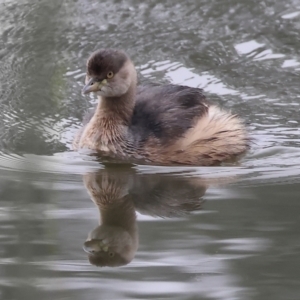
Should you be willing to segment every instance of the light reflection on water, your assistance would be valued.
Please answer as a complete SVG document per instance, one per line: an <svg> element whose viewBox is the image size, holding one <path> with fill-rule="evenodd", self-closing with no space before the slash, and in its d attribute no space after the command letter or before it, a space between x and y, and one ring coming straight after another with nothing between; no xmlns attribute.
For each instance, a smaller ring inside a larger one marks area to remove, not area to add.
<svg viewBox="0 0 300 300"><path fill-rule="evenodd" d="M175 62L173 63L169 61L164 61L162 62L155 62L149 67L150 64L148 64L146 69L141 71L141 74L146 77L151 76L151 73L164 71L166 79L170 82L174 84L179 84L186 85L192 87L196 87L201 88L205 91L209 93L214 93L220 95L234 95L238 93L230 88L226 88L223 83L212 75L205 73L204 71L200 77L198 74L193 73L192 69L185 68L181 63Z"/></svg>

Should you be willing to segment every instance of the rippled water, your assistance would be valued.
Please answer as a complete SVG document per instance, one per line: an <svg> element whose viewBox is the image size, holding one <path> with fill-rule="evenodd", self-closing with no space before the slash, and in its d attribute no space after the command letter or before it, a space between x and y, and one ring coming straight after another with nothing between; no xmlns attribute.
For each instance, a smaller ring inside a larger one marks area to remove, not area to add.
<svg viewBox="0 0 300 300"><path fill-rule="evenodd" d="M0 0L0 243L0 299L201 299L298 299L300 291L299 251L300 169L299 92L300 50L300 3L294 0L244 1L135 1L108 1L70 0L60 1ZM210 168L125 165L99 162L90 157L71 152L70 145L85 111L95 103L95 98L81 97L86 59L91 52L100 47L123 48L130 54L140 74L141 80L148 79L158 82L169 82L203 88L208 98L242 116L247 123L253 139L251 151L236 165ZM112 245L109 250L97 242L101 238ZM91 255L98 247L103 248L101 257ZM94 264L115 266L98 268Z"/></svg>

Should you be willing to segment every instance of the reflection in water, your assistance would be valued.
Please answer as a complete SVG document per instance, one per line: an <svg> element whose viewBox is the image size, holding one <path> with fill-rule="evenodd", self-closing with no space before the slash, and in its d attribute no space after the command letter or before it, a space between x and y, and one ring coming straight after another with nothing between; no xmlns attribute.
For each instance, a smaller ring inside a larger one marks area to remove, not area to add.
<svg viewBox="0 0 300 300"><path fill-rule="evenodd" d="M139 175L132 171L129 174L127 168L125 173L120 167L113 167L104 169L84 175L84 183L91 198L98 208L100 215L100 225L90 232L84 245L84 249L88 254L89 259L92 264L99 266L109 266L113 267L127 264L133 259L138 248L138 230L136 222L136 210L144 214L162 217L177 217L202 208L202 200L200 199L205 193L210 181L206 179L168 176L158 176L154 174L145 176Z"/></svg>
<svg viewBox="0 0 300 300"><path fill-rule="evenodd" d="M101 222L94 230L90 232L87 240L84 245L84 249L89 255L90 262L98 266L118 266L128 264L133 258L138 247L138 237L134 204L128 192L128 186L125 176L121 177L116 174L110 174L106 171L95 173L89 173L84 176L84 182L92 200L96 204L99 209Z"/></svg>

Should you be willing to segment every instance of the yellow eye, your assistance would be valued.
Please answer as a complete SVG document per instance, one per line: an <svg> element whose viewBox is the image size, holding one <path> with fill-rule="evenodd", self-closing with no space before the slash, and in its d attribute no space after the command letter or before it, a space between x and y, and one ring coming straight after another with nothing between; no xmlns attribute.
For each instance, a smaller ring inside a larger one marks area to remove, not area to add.
<svg viewBox="0 0 300 300"><path fill-rule="evenodd" d="M115 74L111 71L107 73L107 78L109 78L109 79L113 77L114 75Z"/></svg>

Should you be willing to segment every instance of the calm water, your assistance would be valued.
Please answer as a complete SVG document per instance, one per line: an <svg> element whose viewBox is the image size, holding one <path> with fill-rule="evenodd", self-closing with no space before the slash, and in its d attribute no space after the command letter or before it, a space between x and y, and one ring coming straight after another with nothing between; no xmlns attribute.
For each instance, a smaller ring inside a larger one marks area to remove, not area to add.
<svg viewBox="0 0 300 300"><path fill-rule="evenodd" d="M299 110L300 36L300 4L297 0L241 1L231 0L149 1L142 3L135 0L112 1L70 0L60 1L0 0L0 273L0 300L63 299L247 299L280 300L299 299L300 289L300 150ZM236 165L211 168L173 168L112 164L104 164L70 150L72 138L80 124L83 113L96 102L94 98L82 97L80 92L83 85L85 60L92 51L101 47L123 48L132 56L142 78L203 88L209 99L241 115L247 123L254 139L251 151ZM110 249L98 243L100 238L111 245ZM101 256L94 256L90 251L103 249ZM93 190L97 191L92 203L88 193ZM97 267L93 264L116 266L112 267Z"/></svg>

